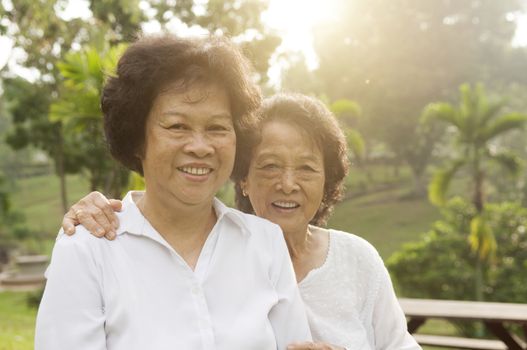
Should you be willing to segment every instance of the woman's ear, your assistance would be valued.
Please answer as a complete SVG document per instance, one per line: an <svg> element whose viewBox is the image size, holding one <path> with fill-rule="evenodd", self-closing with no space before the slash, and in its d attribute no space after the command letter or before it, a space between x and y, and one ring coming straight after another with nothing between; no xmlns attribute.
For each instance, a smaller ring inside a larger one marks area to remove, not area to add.
<svg viewBox="0 0 527 350"><path fill-rule="evenodd" d="M248 196L246 191L247 183L246 179L244 179L240 181L240 187L242 191L242 195L245 197L247 197Z"/></svg>

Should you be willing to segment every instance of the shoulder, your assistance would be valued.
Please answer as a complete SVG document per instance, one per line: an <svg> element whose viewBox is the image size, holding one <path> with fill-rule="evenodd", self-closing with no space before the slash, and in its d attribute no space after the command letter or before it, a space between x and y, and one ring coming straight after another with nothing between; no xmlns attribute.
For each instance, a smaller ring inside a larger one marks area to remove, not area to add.
<svg viewBox="0 0 527 350"><path fill-rule="evenodd" d="M105 243L106 239L101 239L92 235L83 227L77 225L75 234L69 236L60 231L54 245L50 263L46 271L45 275L47 279L60 280L66 276L78 276L96 271L97 266L101 265L101 251L100 247Z"/></svg>
<svg viewBox="0 0 527 350"><path fill-rule="evenodd" d="M354 234L337 230L331 229L329 230L331 237L331 239L336 247L340 250L344 250L350 254L359 255L364 257L375 258L379 257L379 253L373 245L365 239L361 237Z"/></svg>
<svg viewBox="0 0 527 350"><path fill-rule="evenodd" d="M337 260L337 264L341 264L350 268L355 268L367 274L371 274L376 275L380 270L384 269L384 263L377 250L373 245L363 238L347 232L330 229L330 246Z"/></svg>
<svg viewBox="0 0 527 350"><path fill-rule="evenodd" d="M75 226L75 232L72 236L64 234L63 229L59 230L56 240L56 245L86 245L93 244L99 240L99 238L93 235L82 225L77 225L79 226Z"/></svg>
<svg viewBox="0 0 527 350"><path fill-rule="evenodd" d="M106 239L93 236L84 226L80 225L75 227L75 233L70 236L65 234L62 229L59 232L53 250L53 254L57 254L62 251L72 254L84 254L93 255L101 246L105 244Z"/></svg>
<svg viewBox="0 0 527 350"><path fill-rule="evenodd" d="M261 236L262 234L267 235L271 235L275 236L276 232L280 232L280 237L282 232L280 226L273 223L266 219L256 216L256 215L244 213L236 209L230 208L229 207L228 212L229 217L243 230L248 234L252 236L254 235Z"/></svg>

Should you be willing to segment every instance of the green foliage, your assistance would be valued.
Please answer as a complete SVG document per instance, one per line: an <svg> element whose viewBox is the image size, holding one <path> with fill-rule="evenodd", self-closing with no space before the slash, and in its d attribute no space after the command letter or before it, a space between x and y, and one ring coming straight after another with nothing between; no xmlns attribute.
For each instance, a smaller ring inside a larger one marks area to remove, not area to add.
<svg viewBox="0 0 527 350"><path fill-rule="evenodd" d="M431 115L435 114L437 110L426 107L422 110L417 122L414 127L409 129L409 141L403 143L395 148L399 155L408 165L412 171L414 183L413 195L419 197L425 197L426 191L424 180L425 173L429 164L433 159L433 153L437 146L445 131L445 127L429 122Z"/></svg>
<svg viewBox="0 0 527 350"><path fill-rule="evenodd" d="M358 161L363 161L366 150L365 142L362 136L359 131L352 129L345 129L345 135L348 146L351 152Z"/></svg>
<svg viewBox="0 0 527 350"><path fill-rule="evenodd" d="M493 258L497 248L496 241L493 231L484 215L477 215L471 220L470 225L470 232L468 236L469 244L473 252L478 252L478 258L483 261L489 258Z"/></svg>
<svg viewBox="0 0 527 350"><path fill-rule="evenodd" d="M10 210L11 204L9 199L7 185L6 181L0 172L0 218L2 218L6 216Z"/></svg>
<svg viewBox="0 0 527 350"><path fill-rule="evenodd" d="M476 7L472 1L465 1L337 0L332 2L338 10L335 20L328 25L322 26L315 32L315 49L319 58L319 68L314 72L317 81L315 95L327 94L331 100L347 98L358 102L362 108L366 126L361 132L368 142L382 142L400 159L405 159L405 147L419 144L420 135L415 128L422 110L429 102L439 100L450 100L453 91L463 82L474 82L484 80L488 86L505 85L514 82L524 85L527 81L527 52L522 48L511 48L510 43L515 31L515 24L507 19L507 14L522 10L521 2L515 0L493 1L478 1ZM297 78L297 86L288 85L289 89L303 89L303 81Z"/></svg>
<svg viewBox="0 0 527 350"><path fill-rule="evenodd" d="M468 84L462 84L460 88L460 102L458 106L442 103L431 104L428 108L429 112L426 117L428 121L438 120L446 123L454 128L458 154L450 164L437 171L429 187L429 197L434 204L443 205L451 180L457 171L463 167L468 167L473 181L473 203L480 212L484 206L484 185L483 180L487 171L485 167L489 160L493 161L513 173L517 173L521 162L510 152L503 151L499 153L493 152L492 141L499 136L511 130L522 128L527 122L527 115L518 113L500 114L504 106L503 101L492 101L488 99L481 84L472 87Z"/></svg>
<svg viewBox="0 0 527 350"><path fill-rule="evenodd" d="M338 119L344 131L349 150L357 161L363 161L366 151L366 147L365 142L359 130L359 120L361 116L361 109L359 104L354 101L346 99L340 99L330 104L329 108Z"/></svg>
<svg viewBox="0 0 527 350"><path fill-rule="evenodd" d="M362 110L360 106L357 102L351 100L345 99L340 99L330 104L330 109L339 119L343 124L349 127L356 127L358 120L362 114Z"/></svg>
<svg viewBox="0 0 527 350"><path fill-rule="evenodd" d="M53 122L62 122L69 138L76 143L80 158L79 165L89 173L91 190L100 190L114 197L119 195L125 187L129 173L110 158L103 140L103 132L102 113L99 106L102 88L106 77L113 74L119 57L127 46L122 44L102 50L93 46L86 46L81 50L68 53L58 65L63 78L60 90L60 97L50 105L49 119Z"/></svg>
<svg viewBox="0 0 527 350"><path fill-rule="evenodd" d="M452 180L454 176L461 166L462 166L466 163L466 159L459 159L452 162L448 165L445 165L443 169L437 170L434 174L432 179L430 182L428 190L429 194L429 199L431 203L439 206L443 206L446 202L446 195L449 188Z"/></svg>
<svg viewBox="0 0 527 350"><path fill-rule="evenodd" d="M496 236L502 228L493 227L492 222L488 219L490 207L486 205L485 182L489 163L499 164L504 169L517 174L520 163L512 153L508 151L495 152L492 141L499 136L508 131L521 128L527 123L527 116L518 113L506 114L500 113L504 106L503 100L493 101L488 99L481 84L472 87L468 84L462 84L460 88L460 101L458 106L453 106L446 104L437 104L430 106L431 112L427 119L435 119L448 123L455 131L457 156L444 168L437 170L429 186L429 197L432 203L440 206L445 204L448 190L453 177L462 168L466 168L470 174L472 185L472 203L478 214L471 218L469 227L457 227L466 237L472 251L476 255L475 268L475 299L479 300L484 297L485 286L488 282L488 276L483 271L494 258L498 249Z"/></svg>
<svg viewBox="0 0 527 350"><path fill-rule="evenodd" d="M19 212L13 209L11 199L12 189L7 185L9 184L0 171L0 265L7 263L11 251L17 246L16 242L17 238L30 236L30 232L24 224L24 216Z"/></svg>
<svg viewBox="0 0 527 350"><path fill-rule="evenodd" d="M507 150L503 150L498 153L494 153L490 152L487 155L489 159L497 163L498 166L505 169L514 176L520 175L520 171L524 165L524 161L516 154L512 152Z"/></svg>
<svg viewBox="0 0 527 350"><path fill-rule="evenodd" d="M142 176L135 172L130 172L130 177L129 179L127 188L122 194L123 198L126 193L126 192L134 190L144 190L145 188L145 184L144 179Z"/></svg>
<svg viewBox="0 0 527 350"><path fill-rule="evenodd" d="M54 162L56 174L63 179L67 173L73 173L79 171L79 158L78 148L72 139L65 140L63 136L63 130L61 122L51 122L48 118L48 112L54 90L52 85L39 82L31 83L21 78L13 78L4 80L5 96L7 103L7 108L13 119L14 129L7 134L6 141L13 149L18 150L32 146L43 150ZM65 185L61 190L61 195L63 210L65 210L67 199Z"/></svg>
<svg viewBox="0 0 527 350"><path fill-rule="evenodd" d="M484 281L483 292L484 300L490 301L527 303L527 286L524 281L527 271L527 209L516 203L505 202L498 204L489 204L486 209L485 217L481 218L473 206L458 197L451 200L443 210L443 219L434 224L432 230L425 234L419 242L407 244L386 262L402 294L408 297L467 300L474 300L476 295L475 284L476 273L474 264L478 258L467 243L468 233L487 234L490 230L494 233L496 248L492 264L483 266ZM473 328L468 326L461 329L466 334L472 334ZM488 240L479 238L478 242L487 242Z"/></svg>

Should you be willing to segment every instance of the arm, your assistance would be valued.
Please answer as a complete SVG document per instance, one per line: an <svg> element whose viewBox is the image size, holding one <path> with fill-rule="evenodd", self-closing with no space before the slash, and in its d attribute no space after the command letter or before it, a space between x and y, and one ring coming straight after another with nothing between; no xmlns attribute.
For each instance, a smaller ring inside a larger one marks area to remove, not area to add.
<svg viewBox="0 0 527 350"><path fill-rule="evenodd" d="M75 226L81 224L90 232L97 237L105 237L111 240L115 239L115 230L119 227L119 222L115 212L121 210L122 205L121 201L112 199L108 200L104 195L99 192L95 191L84 197L72 206L64 216L62 223L62 228L66 234L71 235L75 233Z"/></svg>
<svg viewBox="0 0 527 350"><path fill-rule="evenodd" d="M272 278L278 297L278 302L273 308L269 314L269 318L275 334L278 350L286 349L288 344L295 342L301 342L311 340L311 335L303 303L300 296L293 268L282 232L278 228L275 234L273 251L274 253Z"/></svg>
<svg viewBox="0 0 527 350"><path fill-rule="evenodd" d="M398 302L389 274L380 257L378 257L379 261L379 280L380 282L378 288L373 311L373 323L375 338L376 349L405 350L416 350L421 348L412 336L407 332L407 322L404 314Z"/></svg>
<svg viewBox="0 0 527 350"><path fill-rule="evenodd" d="M92 350L101 350L106 349L106 336L104 328L105 319L104 315L100 279L100 274L94 262L95 258L84 240L78 239L87 237L68 237L60 234L53 251L51 263L46 272L47 281L43 297L38 311L35 336L35 350L65 349Z"/></svg>

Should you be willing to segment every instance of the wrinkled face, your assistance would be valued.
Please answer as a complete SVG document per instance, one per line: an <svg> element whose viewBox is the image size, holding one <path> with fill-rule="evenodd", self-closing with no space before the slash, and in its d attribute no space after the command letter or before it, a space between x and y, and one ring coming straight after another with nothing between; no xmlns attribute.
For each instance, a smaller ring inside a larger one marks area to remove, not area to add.
<svg viewBox="0 0 527 350"><path fill-rule="evenodd" d="M146 122L145 144L142 159L146 187L149 195L154 196L163 201L173 200L190 205L209 204L217 191L228 179L234 165L236 139L228 96L224 88L216 84L196 83L185 91L176 90L175 85L167 87L156 97Z"/></svg>
<svg viewBox="0 0 527 350"><path fill-rule="evenodd" d="M296 126L284 121L270 121L263 126L261 143L255 149L247 177L241 184L245 192L248 196L256 214L280 225L285 234L296 232L305 232L309 223L315 215L323 198L325 179L323 155L320 149L307 133Z"/></svg>

